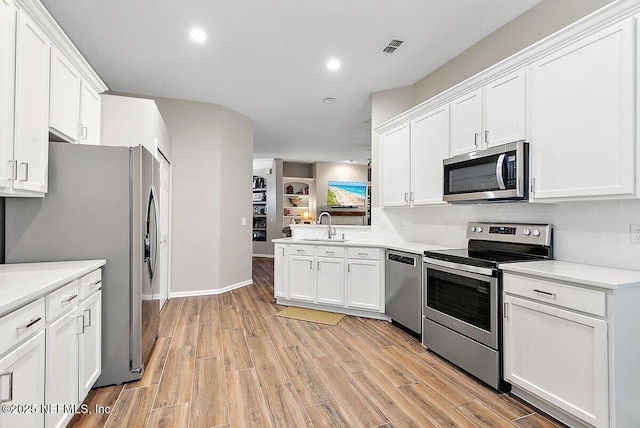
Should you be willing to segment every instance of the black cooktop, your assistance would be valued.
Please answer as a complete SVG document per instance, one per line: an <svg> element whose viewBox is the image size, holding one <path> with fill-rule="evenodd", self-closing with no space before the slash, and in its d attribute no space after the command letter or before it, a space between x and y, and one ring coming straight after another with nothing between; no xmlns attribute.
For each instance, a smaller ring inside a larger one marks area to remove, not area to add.
<svg viewBox="0 0 640 428"><path fill-rule="evenodd" d="M436 259L456 263L489 268L497 268L500 263L528 261L543 259L547 259L551 257L550 248L530 245L513 243L493 242L470 240L468 249L457 249L425 251L424 256L428 258Z"/></svg>

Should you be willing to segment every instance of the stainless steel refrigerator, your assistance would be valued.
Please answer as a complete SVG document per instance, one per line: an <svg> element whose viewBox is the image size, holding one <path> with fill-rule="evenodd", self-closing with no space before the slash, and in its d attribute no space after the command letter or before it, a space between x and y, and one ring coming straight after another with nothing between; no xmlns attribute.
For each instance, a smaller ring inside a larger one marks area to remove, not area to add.
<svg viewBox="0 0 640 428"><path fill-rule="evenodd" d="M159 163L142 145L135 148L81 145L64 143L50 143L49 159L48 192L45 198L6 198L5 251L6 263L54 261L90 259L107 259L102 281L103 322L102 339L102 373L95 386L118 384L139 379L157 338L159 319L159 295L157 281L159 242L158 200L155 186L159 181Z"/></svg>

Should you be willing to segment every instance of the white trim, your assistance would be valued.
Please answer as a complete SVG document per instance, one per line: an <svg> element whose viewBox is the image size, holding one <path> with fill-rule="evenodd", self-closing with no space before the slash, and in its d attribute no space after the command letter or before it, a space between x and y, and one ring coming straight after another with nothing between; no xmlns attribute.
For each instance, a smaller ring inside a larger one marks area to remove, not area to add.
<svg viewBox="0 0 640 428"><path fill-rule="evenodd" d="M178 292L169 292L169 298L190 297L197 296L214 295L221 294L249 285L253 285L253 279L240 282L218 289L198 290Z"/></svg>
<svg viewBox="0 0 640 428"><path fill-rule="evenodd" d="M278 305L287 306L300 307L308 309L313 309L328 312L338 313L351 316L355 316L380 320L391 321L391 318L387 316L384 312L379 312L346 307L342 306L334 306L323 304L319 304L308 302L303 302L279 297L275 299Z"/></svg>
<svg viewBox="0 0 640 428"><path fill-rule="evenodd" d="M252 254L252 257L270 258L274 258L274 255L272 254Z"/></svg>

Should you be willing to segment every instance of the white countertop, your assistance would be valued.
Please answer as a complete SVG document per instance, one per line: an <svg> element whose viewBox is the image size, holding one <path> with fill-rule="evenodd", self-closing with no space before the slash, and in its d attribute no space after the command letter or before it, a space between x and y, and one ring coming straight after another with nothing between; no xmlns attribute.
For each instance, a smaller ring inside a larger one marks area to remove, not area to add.
<svg viewBox="0 0 640 428"><path fill-rule="evenodd" d="M69 261L61 262L6 264L0 265L0 317L29 303L66 284L91 272L106 264L106 260L100 260Z"/></svg>
<svg viewBox="0 0 640 428"><path fill-rule="evenodd" d="M423 255L424 251L438 250L451 248L434 244L406 241L388 241L366 240L361 240L355 239L342 242L336 241L321 241L289 238L279 238L271 240L274 243L293 244L316 245L346 246L357 247L370 247L383 248L408 252L414 254L418 254Z"/></svg>
<svg viewBox="0 0 640 428"><path fill-rule="evenodd" d="M613 290L628 287L636 287L640 286L640 271L627 270L575 263L553 260L546 261L535 261L516 263L510 263L500 264L500 268L505 272L511 272L525 274L554 280L558 280Z"/></svg>

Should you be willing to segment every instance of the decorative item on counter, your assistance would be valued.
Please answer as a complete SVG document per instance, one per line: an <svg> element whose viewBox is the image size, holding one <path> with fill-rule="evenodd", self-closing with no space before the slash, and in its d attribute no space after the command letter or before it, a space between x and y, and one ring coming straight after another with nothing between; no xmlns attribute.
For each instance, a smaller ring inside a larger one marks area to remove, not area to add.
<svg viewBox="0 0 640 428"><path fill-rule="evenodd" d="M290 183L286 188L286 193L289 194L293 194L294 190L293 186Z"/></svg>
<svg viewBox="0 0 640 428"><path fill-rule="evenodd" d="M297 207L300 202L301 202L302 198L298 197L289 197L288 199L291 204L293 207Z"/></svg>

